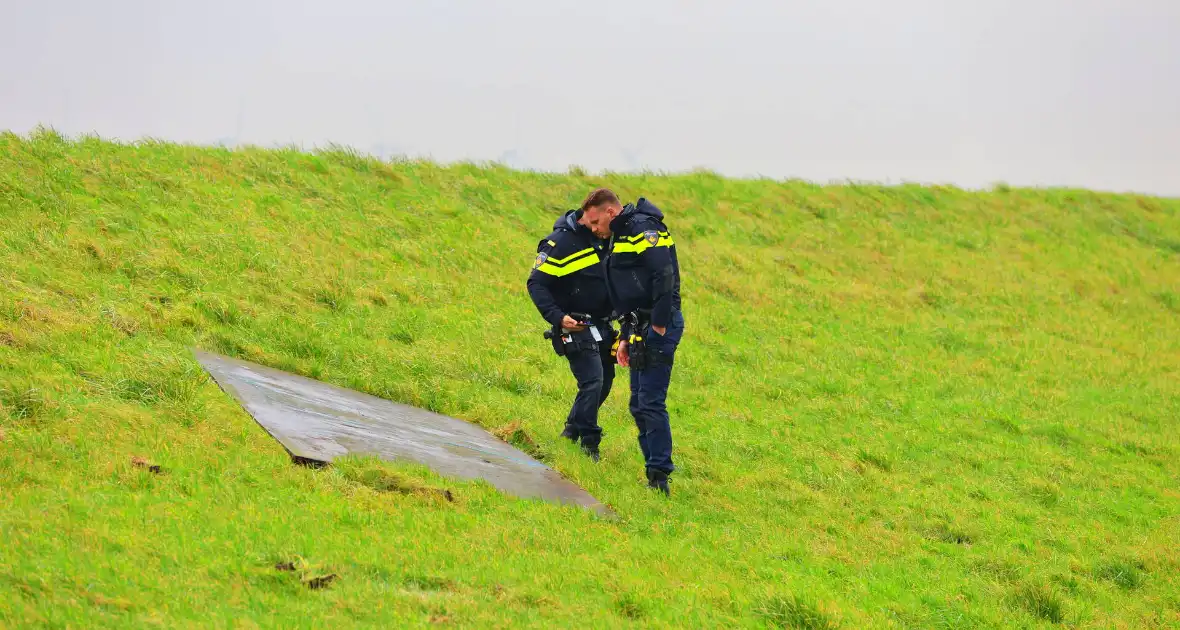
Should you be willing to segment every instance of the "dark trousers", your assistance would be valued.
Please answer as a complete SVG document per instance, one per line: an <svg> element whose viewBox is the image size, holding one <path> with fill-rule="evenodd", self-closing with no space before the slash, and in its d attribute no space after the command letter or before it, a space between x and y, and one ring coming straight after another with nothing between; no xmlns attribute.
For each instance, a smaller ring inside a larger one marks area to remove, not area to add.
<svg viewBox="0 0 1180 630"><path fill-rule="evenodd" d="M597 448L601 440L602 430L598 423L598 411L609 395L615 376L615 359L611 354L613 342L609 334L609 328L599 326L605 334L603 342L598 343L598 351L582 350L566 354L571 371L577 381L578 389L573 405L568 415L564 434L575 439L580 438L582 445L588 448Z"/></svg>
<svg viewBox="0 0 1180 630"><path fill-rule="evenodd" d="M677 309L663 337L648 328L641 333L648 349L648 365L642 370L631 370L631 387L630 410L638 428L638 442L647 467L670 474L675 468L672 461L672 440L669 416L665 402L669 387L675 353L684 332L685 324L682 313Z"/></svg>

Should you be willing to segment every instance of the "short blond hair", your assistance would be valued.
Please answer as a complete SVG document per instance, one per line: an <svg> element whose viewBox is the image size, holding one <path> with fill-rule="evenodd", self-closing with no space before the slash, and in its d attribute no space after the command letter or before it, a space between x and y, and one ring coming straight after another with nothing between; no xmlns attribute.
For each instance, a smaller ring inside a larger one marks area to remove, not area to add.
<svg viewBox="0 0 1180 630"><path fill-rule="evenodd" d="M607 205L618 206L622 207L618 197L612 190L605 188L598 188L591 192L586 198L582 204L580 209L584 212L590 208Z"/></svg>

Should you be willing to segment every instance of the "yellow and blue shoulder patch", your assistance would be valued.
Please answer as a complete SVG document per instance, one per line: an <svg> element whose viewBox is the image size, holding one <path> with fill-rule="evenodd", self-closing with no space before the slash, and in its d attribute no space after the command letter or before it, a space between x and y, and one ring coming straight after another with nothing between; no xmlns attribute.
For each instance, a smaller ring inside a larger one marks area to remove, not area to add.
<svg viewBox="0 0 1180 630"><path fill-rule="evenodd" d="M539 269L549 258L548 252L540 252L537 256L532 267L533 270Z"/></svg>
<svg viewBox="0 0 1180 630"><path fill-rule="evenodd" d="M643 233L644 240L646 240L649 244L653 246L657 244L660 238L659 232L654 230L650 230Z"/></svg>

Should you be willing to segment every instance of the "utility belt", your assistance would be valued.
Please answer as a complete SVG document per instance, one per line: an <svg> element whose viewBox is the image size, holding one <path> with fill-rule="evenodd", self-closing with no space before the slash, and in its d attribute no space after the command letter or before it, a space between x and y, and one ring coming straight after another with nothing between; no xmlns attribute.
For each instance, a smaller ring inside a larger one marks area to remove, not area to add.
<svg viewBox="0 0 1180 630"><path fill-rule="evenodd" d="M572 330L557 325L546 331L543 336L550 341L557 356L563 356L577 352L586 351L598 352L600 343L614 344L617 336L609 318L595 318L587 314L571 313L570 316L586 327L582 330Z"/></svg>

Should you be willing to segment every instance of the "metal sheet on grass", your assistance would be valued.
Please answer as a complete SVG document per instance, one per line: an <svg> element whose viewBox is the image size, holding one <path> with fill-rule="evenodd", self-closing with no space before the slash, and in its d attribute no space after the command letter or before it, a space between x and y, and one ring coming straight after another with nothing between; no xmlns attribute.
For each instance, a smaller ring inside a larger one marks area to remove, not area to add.
<svg viewBox="0 0 1180 630"><path fill-rule="evenodd" d="M423 464L443 475L464 478L480 478L513 495L587 507L606 515L611 511L583 489L540 462L472 423L256 364L196 350L196 358L225 392L236 398L250 415L298 461L327 463L345 454L372 454L388 460L409 460Z"/></svg>

